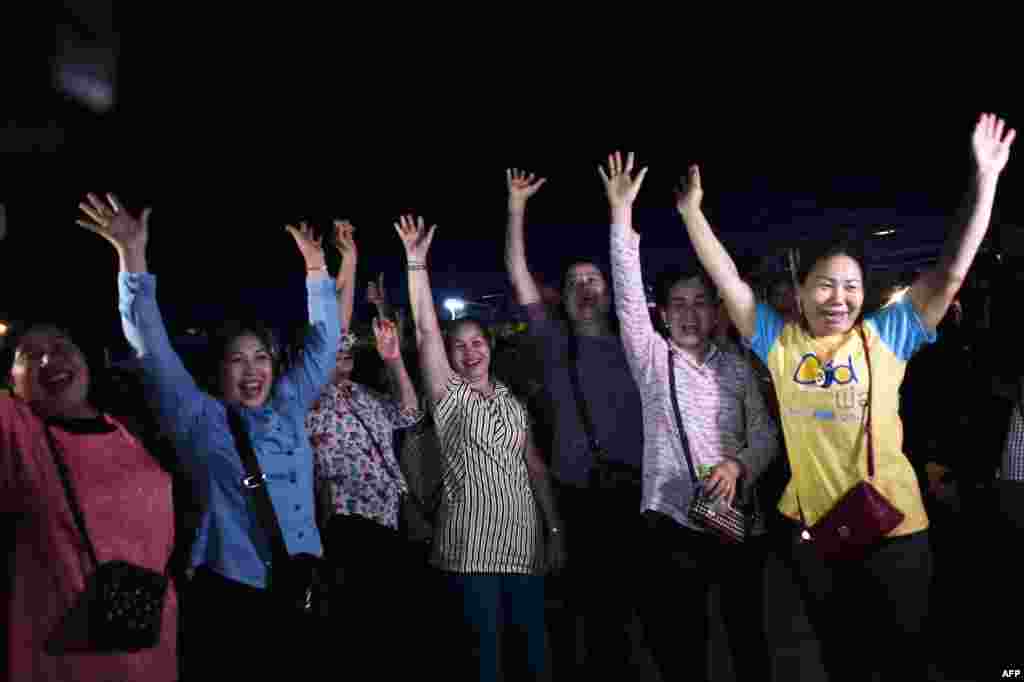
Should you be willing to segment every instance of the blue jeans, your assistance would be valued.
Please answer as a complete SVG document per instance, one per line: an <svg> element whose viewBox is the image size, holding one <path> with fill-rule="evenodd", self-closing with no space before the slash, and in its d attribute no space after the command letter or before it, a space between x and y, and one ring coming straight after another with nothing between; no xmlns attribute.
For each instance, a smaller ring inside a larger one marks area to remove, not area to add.
<svg viewBox="0 0 1024 682"><path fill-rule="evenodd" d="M471 657L476 652L475 660L466 661L470 668L475 668L480 682L491 682L499 679L501 667L506 671L515 670L514 674L506 674L505 679L540 679L545 667L544 577L540 576L512 574L467 574L445 573L446 584L456 610L461 606L461 617L467 639L465 648L459 647L454 651L468 651ZM499 657L499 650L505 655Z"/></svg>

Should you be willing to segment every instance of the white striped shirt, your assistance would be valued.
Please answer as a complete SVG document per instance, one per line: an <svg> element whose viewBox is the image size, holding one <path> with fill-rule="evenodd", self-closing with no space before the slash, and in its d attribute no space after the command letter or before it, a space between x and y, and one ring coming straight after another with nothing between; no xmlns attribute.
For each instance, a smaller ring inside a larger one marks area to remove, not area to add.
<svg viewBox="0 0 1024 682"><path fill-rule="evenodd" d="M1011 415L1007 437L1004 447L1001 470L1001 476L1003 480L1018 481L1024 481L1024 417L1021 412L1024 407L1020 401L1014 408Z"/></svg>
<svg viewBox="0 0 1024 682"><path fill-rule="evenodd" d="M444 500L439 511L433 564L442 570L460 573L502 573L533 574L541 572L541 520L531 487L525 459L529 425L526 409L501 383L496 382L493 395L484 397L456 374L449 378L446 395L434 405L434 418L441 447L444 491Z"/></svg>

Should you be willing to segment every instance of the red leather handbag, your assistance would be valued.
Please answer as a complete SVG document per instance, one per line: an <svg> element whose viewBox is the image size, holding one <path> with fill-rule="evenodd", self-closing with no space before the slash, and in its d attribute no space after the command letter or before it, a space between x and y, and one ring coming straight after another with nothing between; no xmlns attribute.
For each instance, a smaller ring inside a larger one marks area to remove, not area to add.
<svg viewBox="0 0 1024 682"><path fill-rule="evenodd" d="M837 560L853 561L863 559L868 551L904 521L904 514L891 504L870 482L875 477L873 437L871 426L871 400L874 383L871 373L870 355L865 333L862 324L858 329L863 344L869 379L869 386L865 425L867 440L868 480L862 480L847 492L824 517L806 531L804 538L809 532L809 538L823 558L830 561Z"/></svg>

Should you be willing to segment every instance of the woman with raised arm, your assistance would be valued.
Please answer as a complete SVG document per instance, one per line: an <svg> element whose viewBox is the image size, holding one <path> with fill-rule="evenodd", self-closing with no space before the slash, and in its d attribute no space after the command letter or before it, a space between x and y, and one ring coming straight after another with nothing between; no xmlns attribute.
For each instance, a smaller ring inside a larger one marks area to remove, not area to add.
<svg viewBox="0 0 1024 682"><path fill-rule="evenodd" d="M764 627L764 566L768 551L764 524L755 524L744 543L726 544L688 517L691 501L703 488L729 505L738 498L749 504L754 483L779 452L778 429L769 415L751 367L742 355L719 344L715 337L719 300L706 275L697 268L673 270L660 274L657 307L667 334L655 332L643 284L639 251L640 234L633 228L633 205L647 170L643 168L633 177L634 155L610 154L607 170L599 167L611 213L611 252L616 304L625 352L644 401L644 491L642 507L647 524L644 618L654 660L663 679L706 679L709 623L705 605L713 584L721 585L721 614L727 630L736 680L770 680L771 665Z"/></svg>
<svg viewBox="0 0 1024 682"><path fill-rule="evenodd" d="M290 657L288 666L298 671L311 664L309 634L291 624L281 602L268 591L275 577L271 545L244 480L248 478L229 425L229 409L239 416L260 466L289 554L322 555L314 498L312 449L304 427L305 415L326 384L333 368L340 335L334 283L328 276L321 245L308 226L287 227L305 261L309 322L305 346L299 360L283 375L276 374L276 349L270 331L258 324L226 324L210 348L216 376L214 396L200 389L171 345L156 300L156 278L147 271L148 209L135 219L109 194L106 202L91 194L80 206L87 219L78 222L111 242L119 257L120 310L125 334L136 352L148 399L164 432L170 435L193 480L203 511L190 562L197 570L189 586L187 659L189 676L239 678L266 670L266 655Z"/></svg>
<svg viewBox="0 0 1024 682"><path fill-rule="evenodd" d="M553 666L555 676L576 675L577 626L582 621L585 638L585 664L591 673L613 678L630 676L632 651L628 628L622 626L632 620L635 604L632 569L635 562L633 544L640 526L641 472L643 425L640 395L629 368L612 314L612 298L608 280L595 262L581 258L572 262L563 275L562 297L564 318L551 316L527 262L524 228L527 205L546 180L516 169L507 170L508 216L505 259L516 300L529 321L529 334L536 340L544 383L544 395L552 421L552 470L560 510L566 523L566 539L571 559L551 589L561 596L566 606L551 615ZM621 584L622 589L607 590L609 583Z"/></svg>
<svg viewBox="0 0 1024 682"><path fill-rule="evenodd" d="M432 564L444 573L448 588L461 604L462 615L471 639L453 649L475 658L480 681L499 680L498 633L518 634L517 640L525 642L525 654L502 647L512 665L522 660L527 669L512 679L539 679L545 667L544 569L559 570L565 558L561 540L561 526L546 467L534 447L526 408L490 372L492 347L481 323L470 318L456 321L446 339L441 334L429 280L426 259L436 226L426 230L422 219L404 215L395 226L406 250L410 296L424 387L440 441L443 460L443 500L437 522ZM547 528L548 540L545 553L543 525Z"/></svg>
<svg viewBox="0 0 1024 682"><path fill-rule="evenodd" d="M390 397L352 381L353 359L350 336L342 337L332 378L309 413L305 424L314 449L317 493L320 506L326 555L343 579L331 593L332 612L344 613L345 641L369 660L385 660L394 642L381 634L399 625L394 618L409 601L403 598L405 574L410 570L398 528L401 497L409 491L394 450L394 431L415 425L422 417L415 390L402 360L395 323L378 317L372 321L377 350L386 367L397 395ZM350 222L336 223L336 243L343 256L337 280L342 328L350 328L353 306L358 252Z"/></svg>
<svg viewBox="0 0 1024 682"><path fill-rule="evenodd" d="M85 354L67 331L52 324L33 324L10 339L12 356L4 354L13 393L0 396L0 511L14 520L13 584L1 589L9 599L4 611L7 680L101 682L114 679L138 682L178 680L177 597L173 581L165 593L160 635L156 646L129 653L100 652L89 648L88 621L69 617L80 610L98 562L126 561L159 573L166 572L175 540L171 477L121 422L100 410L91 399L92 375ZM74 508L79 508L82 525L77 522Z"/></svg>
<svg viewBox="0 0 1024 682"><path fill-rule="evenodd" d="M887 679L926 679L926 660L921 636L928 609L931 557L927 533L928 523L914 470L902 450L902 428L898 413L899 391L908 361L923 344L935 341L935 330L968 273L989 224L997 184L1016 134L994 115L983 114L971 138L975 171L969 215L964 227L950 237L937 265L918 279L903 299L863 317L864 269L858 251L847 243L831 243L801 255L797 293L802 319L790 322L770 306L757 302L700 209L703 192L697 167L691 167L676 204L697 254L723 296L739 332L771 371L780 403L781 417L792 476L778 509L792 521L793 557L822 644L823 658L833 679L870 679L870 667L881 669ZM815 526L867 479L903 520L859 558L829 559L814 546L832 538L815 537ZM874 477L868 474L869 456L874 464Z"/></svg>

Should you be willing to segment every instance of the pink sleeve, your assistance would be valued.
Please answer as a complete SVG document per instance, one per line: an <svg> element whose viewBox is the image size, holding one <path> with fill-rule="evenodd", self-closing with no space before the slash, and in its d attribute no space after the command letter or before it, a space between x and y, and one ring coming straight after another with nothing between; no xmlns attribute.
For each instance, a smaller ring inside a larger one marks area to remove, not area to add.
<svg viewBox="0 0 1024 682"><path fill-rule="evenodd" d="M8 395L0 395L0 513L16 513L22 510L23 487L20 482L23 478L23 447L18 443L24 441L25 431L24 417L18 407L18 403Z"/></svg>

